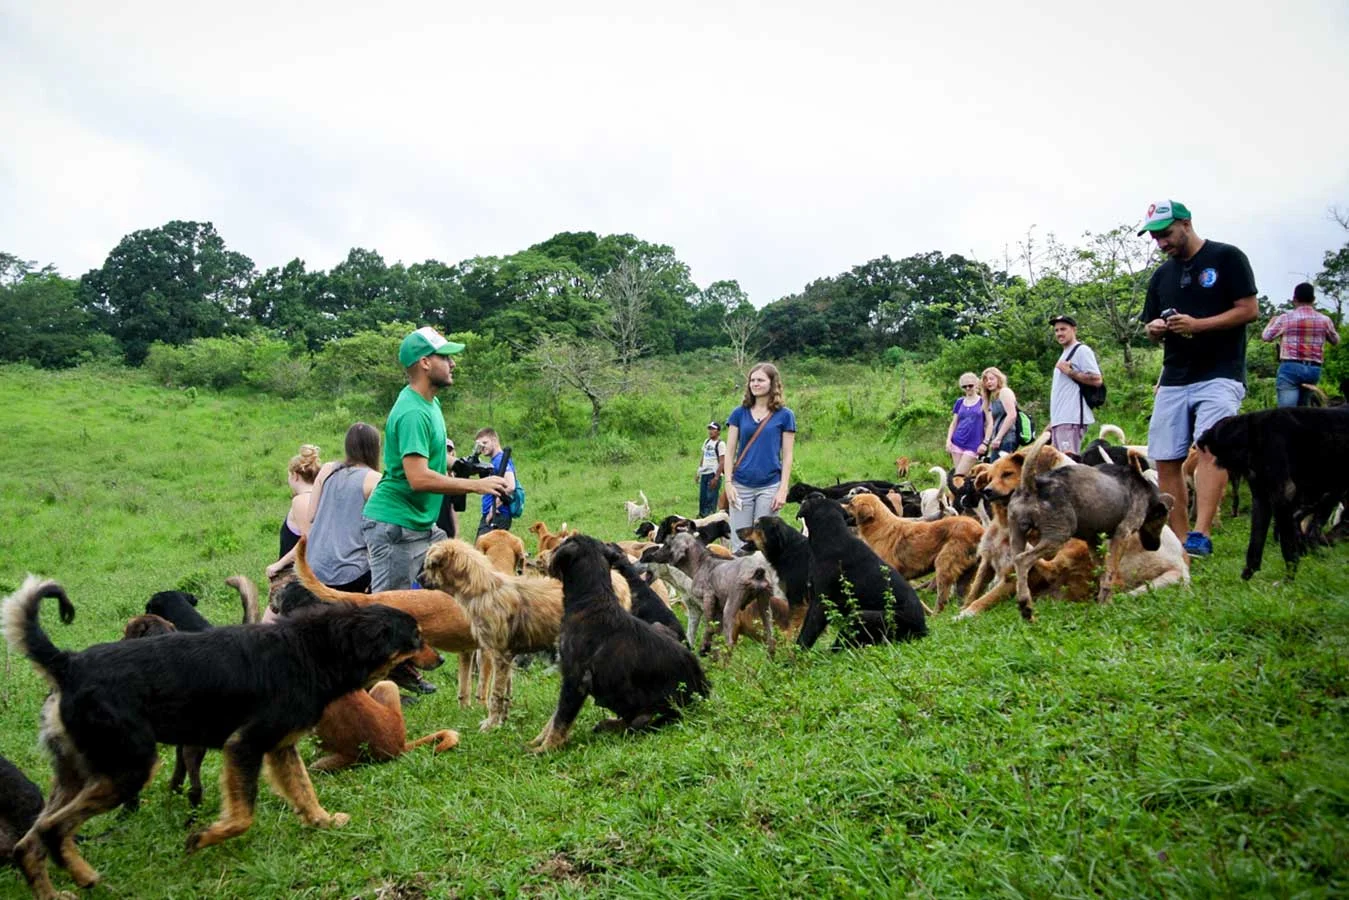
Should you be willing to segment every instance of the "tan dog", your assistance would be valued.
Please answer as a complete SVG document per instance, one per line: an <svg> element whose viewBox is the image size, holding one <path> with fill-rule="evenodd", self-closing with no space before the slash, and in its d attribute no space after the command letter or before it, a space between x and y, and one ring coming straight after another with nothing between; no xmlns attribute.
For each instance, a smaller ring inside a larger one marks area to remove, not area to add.
<svg viewBox="0 0 1349 900"><path fill-rule="evenodd" d="M509 712L511 675L514 655L551 649L555 646L560 632L562 611L562 585L553 578L534 575L508 575L495 570L487 556L463 541L453 539L434 544L426 553L423 577L428 585L452 593L459 598L468 614L474 638L491 662L493 677L487 717L479 726L484 732L504 723Z"/></svg>
<svg viewBox="0 0 1349 900"><path fill-rule="evenodd" d="M901 456L896 458L895 462L897 477L900 480L908 479L911 462L907 456Z"/></svg>
<svg viewBox="0 0 1349 900"><path fill-rule="evenodd" d="M475 546L491 560L498 571L510 574L521 574L526 556L524 541L508 531L496 529L486 533L477 539Z"/></svg>
<svg viewBox="0 0 1349 900"><path fill-rule="evenodd" d="M308 565L306 555L306 538L302 537L297 545L295 569L302 584L318 598L330 602L345 601L363 605L379 603L407 612L417 619L424 640L434 648L459 655L458 696L460 706L468 706L471 696L471 675L473 656L478 646L468 617L462 605L452 596L441 591L419 589L380 592L371 594L338 591L321 584Z"/></svg>
<svg viewBox="0 0 1349 900"><path fill-rule="evenodd" d="M529 529L536 537L538 544L536 550L536 555L549 552L558 546L567 537L577 533L574 529L568 529L565 521L557 532L550 532L544 522L540 520L532 524Z"/></svg>
<svg viewBox="0 0 1349 900"><path fill-rule="evenodd" d="M933 570L937 595L936 613L942 611L961 580L977 566L977 546L985 530L974 519L961 515L930 522L908 520L895 515L880 498L872 494L859 494L846 501L845 507L857 523L858 535L888 564L909 580Z"/></svg>

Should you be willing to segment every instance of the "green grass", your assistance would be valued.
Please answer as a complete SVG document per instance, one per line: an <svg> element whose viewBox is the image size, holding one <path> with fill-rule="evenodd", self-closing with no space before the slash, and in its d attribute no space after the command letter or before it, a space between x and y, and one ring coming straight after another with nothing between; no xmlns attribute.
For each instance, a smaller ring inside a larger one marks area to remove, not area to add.
<svg viewBox="0 0 1349 900"><path fill-rule="evenodd" d="M1195 562L1193 587L1102 606L1041 602L1032 627L1008 603L970 622L932 621L930 638L912 645L836 653L787 649L771 662L758 644L741 645L731 662L710 664L713 694L678 725L637 738L590 733L603 712L587 704L567 748L541 759L524 752L556 702L557 676L533 667L519 674L509 724L480 735L481 708L458 709L450 666L431 674L442 690L406 710L411 735L451 726L463 735L459 749L436 757L423 748L397 761L314 778L324 807L353 815L344 830L312 831L264 790L252 831L221 846L183 856L189 807L157 777L134 816L99 816L84 829L83 852L106 879L91 897L843 896L1335 896L1349 891L1349 745L1349 581L1342 547L1310 558L1290 584L1273 548L1254 582L1239 581L1247 520L1224 521L1214 558ZM0 481L7 523L0 531L0 590L11 591L27 570L61 579L80 610L73 626L42 617L60 647L113 639L153 591L179 585L197 591L211 620L234 621L238 605L222 578L240 570L258 579L275 552L276 529L285 510L284 464L302 441L316 441L330 457L359 406L159 389L127 373L79 371L57 375L0 369L0 426L12 451ZM598 465L590 456L598 442L564 437L585 412L566 405L557 433L537 425L538 408L498 398L495 421L515 450L530 497L526 518L569 523L608 539L628 532L621 501L644 488L657 511L688 510L696 498L692 473L708 410L729 409L738 391L709 372L650 372L671 422L600 448L628 458ZM887 475L898 452L939 463L941 422L892 445L881 440L894 401L884 374L858 367L795 374L787 365L788 391L802 425L799 474L807 480ZM25 660L6 656L0 702L0 751L45 786L47 767L35 737L44 685ZM487 422L467 383L446 409L457 437ZM218 756L209 755L203 819L218 811ZM0 869L0 897L27 896L18 873Z"/></svg>

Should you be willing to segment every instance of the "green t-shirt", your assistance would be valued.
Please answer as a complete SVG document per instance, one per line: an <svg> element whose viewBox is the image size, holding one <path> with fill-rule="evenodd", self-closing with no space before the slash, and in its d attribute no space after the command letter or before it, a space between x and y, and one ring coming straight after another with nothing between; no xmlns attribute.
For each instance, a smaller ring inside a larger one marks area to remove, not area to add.
<svg viewBox="0 0 1349 900"><path fill-rule="evenodd" d="M408 482L403 464L403 456L414 455L426 457L429 470L444 475L447 470L446 429L439 399L426 400L409 385L401 391L386 421L383 453L384 473L364 507L364 516L373 520L420 531L428 530L435 524L441 509L443 494L414 491Z"/></svg>

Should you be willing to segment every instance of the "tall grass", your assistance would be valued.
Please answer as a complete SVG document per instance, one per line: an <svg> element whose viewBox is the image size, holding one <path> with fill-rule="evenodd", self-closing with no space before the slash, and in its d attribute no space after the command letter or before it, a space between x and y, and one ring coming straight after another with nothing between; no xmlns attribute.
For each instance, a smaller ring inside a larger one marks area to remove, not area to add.
<svg viewBox="0 0 1349 900"><path fill-rule="evenodd" d="M324 806L353 814L349 827L328 833L309 829L265 791L253 829L241 838L185 858L188 806L157 779L134 816L103 815L84 828L82 851L106 878L95 894L143 897L794 896L1334 896L1349 890L1349 772L1344 731L1349 694L1349 584L1343 548L1317 554L1288 582L1274 552L1254 582L1238 579L1247 521L1224 520L1213 558L1195 562L1193 586L1109 605L1040 603L1038 624L1026 627L1010 603L970 622L932 621L930 637L915 644L836 653L783 648L772 662L752 643L709 669L714 694L672 728L634 738L590 733L603 714L588 704L566 749L540 759L524 752L556 702L557 676L534 666L519 673L509 724L490 735L476 731L483 710L457 708L448 667L430 674L443 690L406 709L410 734L457 727L464 741L447 756L418 750L397 761L315 778ZM0 424L11 452L1 476L0 589L11 591L29 570L61 579L80 610L71 627L42 617L60 647L111 640L156 589L193 589L213 622L236 621L237 601L222 579L238 571L260 579L286 508L285 461L306 441L333 457L351 420L383 421L360 397L324 402L157 388L119 370L50 374L0 369ZM596 441L582 439L589 411L525 385L493 400L493 423L513 448L530 495L527 516L617 539L628 532L622 501L643 488L658 514L696 506L695 455L709 417L723 418L744 388L723 367L682 364L647 372ZM807 481L889 476L896 454L939 463L944 421L913 425L885 440L897 397L890 373L864 366L786 365L789 399L801 423L798 476ZM35 742L44 684L24 660L6 656L0 700L0 751L45 786L47 765ZM462 443L487 423L487 402L464 377L445 399L450 431ZM909 383L909 399L948 403L950 390ZM0 896L26 896L21 877L0 870ZM208 785L202 818L216 814L219 791ZM1135 436L1143 411L1123 423Z"/></svg>

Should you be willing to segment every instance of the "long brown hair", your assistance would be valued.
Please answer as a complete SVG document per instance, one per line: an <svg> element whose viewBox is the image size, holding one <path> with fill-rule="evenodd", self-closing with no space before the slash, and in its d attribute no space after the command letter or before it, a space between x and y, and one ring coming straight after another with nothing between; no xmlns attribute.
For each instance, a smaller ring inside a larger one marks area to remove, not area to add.
<svg viewBox="0 0 1349 900"><path fill-rule="evenodd" d="M767 401L770 412L774 412L784 407L785 403L782 380L779 370L771 363L763 362L755 365L747 373L746 384L742 406L748 409L753 407L755 399L749 387L749 380L756 371L762 371L769 377L770 385Z"/></svg>
<svg viewBox="0 0 1349 900"><path fill-rule="evenodd" d="M379 432L372 426L363 422L358 422L350 426L345 435L345 465L362 465L379 472L381 461Z"/></svg>

